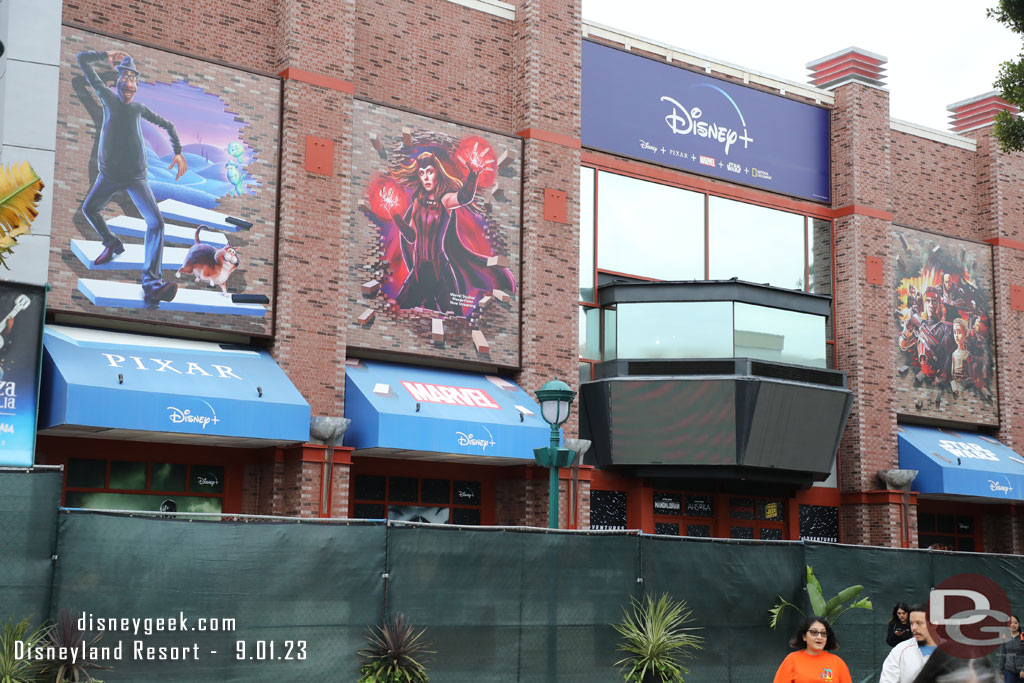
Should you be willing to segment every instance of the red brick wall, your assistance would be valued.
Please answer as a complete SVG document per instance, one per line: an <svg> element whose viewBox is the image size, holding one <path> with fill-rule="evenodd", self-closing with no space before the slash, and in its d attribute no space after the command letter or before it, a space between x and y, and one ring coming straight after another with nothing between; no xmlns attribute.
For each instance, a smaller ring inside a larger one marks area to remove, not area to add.
<svg viewBox="0 0 1024 683"><path fill-rule="evenodd" d="M892 194L893 224L928 230L959 238L979 240L983 238L978 221L979 195L976 179L977 173L976 155L972 151L897 131L891 131L892 143L892 172L895 183Z"/></svg>
<svg viewBox="0 0 1024 683"><path fill-rule="evenodd" d="M218 0L191 0L187 2L158 2L151 0L123 0L115 4L101 0L69 0L64 2L62 20L67 23L102 31L130 40L134 39L202 58L220 61L252 70L273 71L277 53L275 28L278 19L275 0L235 0L229 3Z"/></svg>

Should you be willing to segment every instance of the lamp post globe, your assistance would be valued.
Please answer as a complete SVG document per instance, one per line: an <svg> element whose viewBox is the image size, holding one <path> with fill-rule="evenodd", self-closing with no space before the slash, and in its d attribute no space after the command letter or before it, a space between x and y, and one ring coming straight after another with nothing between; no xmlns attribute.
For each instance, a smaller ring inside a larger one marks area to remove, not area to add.
<svg viewBox="0 0 1024 683"><path fill-rule="evenodd" d="M550 427L550 445L546 448L535 449L534 453L538 464L549 467L549 528L558 528L558 468L568 464L574 454L567 449L559 448L559 427L568 420L571 404L577 394L567 384L559 380L551 380L535 392L541 409L541 416Z"/></svg>

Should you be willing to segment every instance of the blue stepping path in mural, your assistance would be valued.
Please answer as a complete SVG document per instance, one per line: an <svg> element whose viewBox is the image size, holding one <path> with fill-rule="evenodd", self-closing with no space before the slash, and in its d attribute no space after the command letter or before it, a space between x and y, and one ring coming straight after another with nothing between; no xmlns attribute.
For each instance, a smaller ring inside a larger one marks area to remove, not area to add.
<svg viewBox="0 0 1024 683"><path fill-rule="evenodd" d="M265 305L249 303L235 303L230 297L226 297L217 289L204 290L179 288L173 301L159 303L159 310L170 311L243 315L262 317L266 315ZM77 289L95 305L122 308L147 308L141 286L137 283L133 283L79 278Z"/></svg>
<svg viewBox="0 0 1024 683"><path fill-rule="evenodd" d="M136 237L140 239L145 239L146 225L144 219L125 216L120 216L106 220L107 224L112 233L124 237ZM165 223L165 244L170 243L191 245L195 243L195 228ZM200 234L200 242L219 248L229 245L225 234L212 230L203 230Z"/></svg>
<svg viewBox="0 0 1024 683"><path fill-rule="evenodd" d="M95 265L94 261L103 249L103 243L98 241L71 240L71 248L73 252L85 266L91 270L127 270L142 271L145 257L143 244L124 244L125 251L110 261L101 265ZM165 270L176 270L181 267L188 252L187 248L164 247L161 267Z"/></svg>

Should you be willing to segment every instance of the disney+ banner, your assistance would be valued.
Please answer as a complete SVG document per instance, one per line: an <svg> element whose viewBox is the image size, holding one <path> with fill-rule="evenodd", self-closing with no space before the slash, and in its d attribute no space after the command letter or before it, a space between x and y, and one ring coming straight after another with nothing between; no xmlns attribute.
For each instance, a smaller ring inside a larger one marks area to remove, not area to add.
<svg viewBox="0 0 1024 683"><path fill-rule="evenodd" d="M585 40L582 46L582 145L588 147L818 202L830 203L830 110L710 77Z"/></svg>
<svg viewBox="0 0 1024 683"><path fill-rule="evenodd" d="M4 283L0 283L0 466L32 466L36 429L37 393L44 305L44 292L42 288Z"/></svg>

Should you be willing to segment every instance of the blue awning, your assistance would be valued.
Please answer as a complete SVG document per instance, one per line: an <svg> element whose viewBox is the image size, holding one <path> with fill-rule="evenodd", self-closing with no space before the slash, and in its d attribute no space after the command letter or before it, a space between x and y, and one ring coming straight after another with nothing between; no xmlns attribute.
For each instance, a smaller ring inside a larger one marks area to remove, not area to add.
<svg viewBox="0 0 1024 683"><path fill-rule="evenodd" d="M516 384L498 377L475 373L363 360L347 363L345 415L352 420L343 443L356 449L387 449L389 453L420 458L429 453L434 460L451 455L501 459L511 464L511 460L533 461L533 449L549 445L550 429L543 420L537 403Z"/></svg>
<svg viewBox="0 0 1024 683"><path fill-rule="evenodd" d="M43 377L38 428L41 434L94 436L104 438L173 442L201 442L215 445L256 446L304 442L309 440L310 407L267 351L250 347L51 325L44 329Z"/></svg>
<svg viewBox="0 0 1024 683"><path fill-rule="evenodd" d="M976 433L900 424L898 441L900 469L918 469L919 474L911 485L911 489L924 493L982 497L1015 501L1024 499L1024 459L996 439Z"/></svg>

